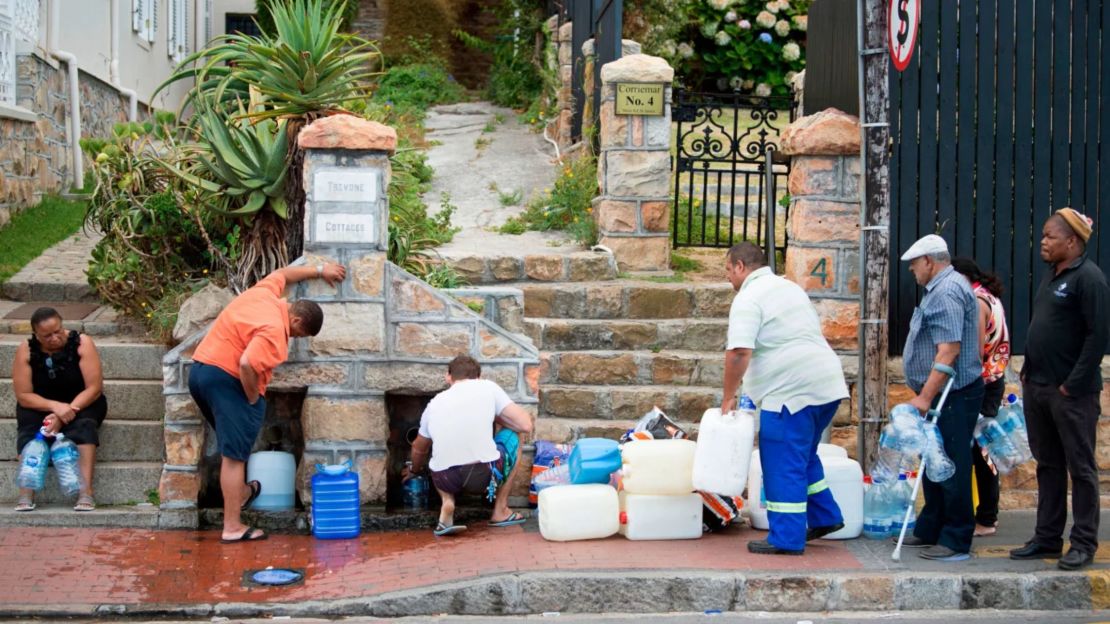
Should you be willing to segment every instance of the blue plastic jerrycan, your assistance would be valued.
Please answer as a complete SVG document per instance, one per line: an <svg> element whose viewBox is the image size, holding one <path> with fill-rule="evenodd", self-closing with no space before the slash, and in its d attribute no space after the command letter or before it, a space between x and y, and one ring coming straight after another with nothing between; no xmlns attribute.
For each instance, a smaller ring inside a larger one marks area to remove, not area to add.
<svg viewBox="0 0 1110 624"><path fill-rule="evenodd" d="M586 438L578 441L573 448L568 461L570 482L574 484L609 483L610 475L621 468L621 457L618 442L613 440L598 438Z"/></svg>
<svg viewBox="0 0 1110 624"><path fill-rule="evenodd" d="M316 464L317 473L311 478L312 492L312 524L313 534L320 539L341 539L357 537L360 533L360 506L358 474L351 470L353 464L349 461L338 465L326 465Z"/></svg>

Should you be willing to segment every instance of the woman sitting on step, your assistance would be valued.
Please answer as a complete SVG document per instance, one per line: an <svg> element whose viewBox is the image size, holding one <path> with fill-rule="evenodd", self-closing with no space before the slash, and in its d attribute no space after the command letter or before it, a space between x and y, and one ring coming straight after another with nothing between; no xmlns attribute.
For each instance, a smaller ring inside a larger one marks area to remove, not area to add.
<svg viewBox="0 0 1110 624"><path fill-rule="evenodd" d="M32 337L17 346L12 376L17 406L17 450L21 451L44 425L51 434L60 432L75 443L79 450L79 466L82 479L82 487L74 511L91 511L96 508L92 485L96 449L99 443L98 430L106 415L107 403L102 393L103 379L99 355L91 338L76 331L65 331L60 314L53 308L43 307L36 310L31 317ZM32 511L35 507L32 489L20 489L16 511Z"/></svg>

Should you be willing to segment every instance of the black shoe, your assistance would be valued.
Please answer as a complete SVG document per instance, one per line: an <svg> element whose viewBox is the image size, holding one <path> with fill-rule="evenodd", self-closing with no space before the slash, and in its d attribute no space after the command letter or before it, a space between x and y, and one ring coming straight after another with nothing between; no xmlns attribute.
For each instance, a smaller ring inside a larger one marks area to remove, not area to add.
<svg viewBox="0 0 1110 624"><path fill-rule="evenodd" d="M807 542L822 538L841 529L845 526L842 522L834 525L822 527L816 527L808 529L806 535L806 540Z"/></svg>
<svg viewBox="0 0 1110 624"><path fill-rule="evenodd" d="M1026 543L1023 547L1011 550L1008 557L1013 560L1025 560L1054 558L1059 558L1062 553L1062 549L1053 549L1041 546L1035 542L1031 541Z"/></svg>
<svg viewBox="0 0 1110 624"><path fill-rule="evenodd" d="M912 535L907 535L904 539L902 545L909 548L925 548L934 546L935 544L926 541ZM892 543L897 544L898 542L898 537L892 537Z"/></svg>
<svg viewBox="0 0 1110 624"><path fill-rule="evenodd" d="M939 544L922 550L919 554L921 558L940 561L961 561L969 558L968 553L960 553L948 547Z"/></svg>
<svg viewBox="0 0 1110 624"><path fill-rule="evenodd" d="M1094 558L1093 554L1085 553L1072 547L1058 562L1058 568L1064 570L1077 570L1090 565Z"/></svg>
<svg viewBox="0 0 1110 624"><path fill-rule="evenodd" d="M804 554L804 550L785 550L774 546L765 540L747 542L747 547L750 552L756 554L783 555L792 555L799 556Z"/></svg>

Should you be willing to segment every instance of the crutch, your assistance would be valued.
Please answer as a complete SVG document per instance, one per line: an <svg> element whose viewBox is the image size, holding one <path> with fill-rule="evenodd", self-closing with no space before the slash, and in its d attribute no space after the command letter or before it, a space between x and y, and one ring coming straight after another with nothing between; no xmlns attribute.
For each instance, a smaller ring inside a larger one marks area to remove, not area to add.
<svg viewBox="0 0 1110 624"><path fill-rule="evenodd" d="M900 562L900 554L908 524L910 515L916 502L921 481L924 476L926 467L924 452L918 470L918 476L914 483L912 493L905 513L896 547L892 554L892 560ZM933 369L947 375L948 379L936 408L927 411L926 419L935 422L942 410L952 386L956 372L952 367L934 362Z"/></svg>

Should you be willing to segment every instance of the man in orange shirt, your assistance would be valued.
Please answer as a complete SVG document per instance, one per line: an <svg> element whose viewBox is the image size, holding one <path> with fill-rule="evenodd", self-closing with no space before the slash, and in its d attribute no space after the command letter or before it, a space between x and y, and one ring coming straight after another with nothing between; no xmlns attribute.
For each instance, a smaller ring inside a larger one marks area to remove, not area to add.
<svg viewBox="0 0 1110 624"><path fill-rule="evenodd" d="M245 482L245 467L265 416L265 392L274 368L287 360L289 337L317 336L323 323L323 312L315 302L304 300L289 302L281 297L286 285L312 278L322 278L333 287L345 278L345 267L335 264L321 264L314 266L292 266L277 270L240 295L223 310L195 351L189 377L190 393L205 418L215 431L222 460L220 482L224 505L222 542L226 543L266 539L266 533L241 523L240 514L262 492L259 481Z"/></svg>

